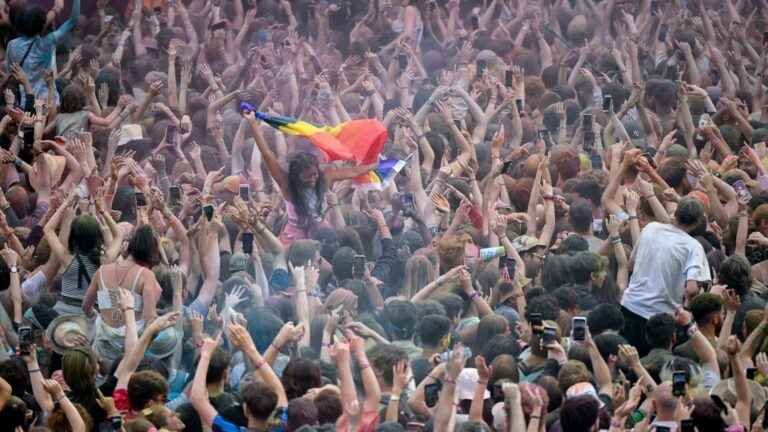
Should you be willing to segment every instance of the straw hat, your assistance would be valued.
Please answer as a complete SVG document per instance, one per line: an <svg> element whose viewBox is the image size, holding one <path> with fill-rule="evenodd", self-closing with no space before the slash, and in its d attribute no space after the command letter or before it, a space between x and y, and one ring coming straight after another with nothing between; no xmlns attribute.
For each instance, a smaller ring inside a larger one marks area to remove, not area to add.
<svg viewBox="0 0 768 432"><path fill-rule="evenodd" d="M51 322L46 331L46 337L50 342L54 351L59 354L63 354L70 349L80 346L83 346L83 342L88 343L88 331L89 327L87 319L83 316L79 315L63 315L56 318Z"/></svg>
<svg viewBox="0 0 768 432"><path fill-rule="evenodd" d="M169 327L159 333L150 345L146 352L147 356L153 359L163 359L173 354L177 347L180 347L181 341L181 335L177 332L175 327Z"/></svg>
<svg viewBox="0 0 768 432"><path fill-rule="evenodd" d="M143 135L141 125L135 124L128 124L123 126L122 125L120 139L118 142L118 146L122 146L134 140L142 139Z"/></svg>

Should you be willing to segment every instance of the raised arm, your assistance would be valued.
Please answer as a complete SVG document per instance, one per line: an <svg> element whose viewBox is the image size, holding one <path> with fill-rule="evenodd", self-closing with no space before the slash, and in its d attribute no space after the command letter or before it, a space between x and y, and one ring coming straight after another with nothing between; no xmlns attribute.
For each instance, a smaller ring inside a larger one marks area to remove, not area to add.
<svg viewBox="0 0 768 432"><path fill-rule="evenodd" d="M285 198L291 198L289 186L289 181L287 172L281 166L279 161L263 137L259 129L259 123L253 112L248 112L243 114L245 118L249 121L250 126L259 151L261 154L270 174L277 184Z"/></svg>
<svg viewBox="0 0 768 432"><path fill-rule="evenodd" d="M48 379L43 382L43 386L46 392L57 402L64 412L71 428L72 432L86 432L86 425L84 421L73 403L68 398L61 386L56 380Z"/></svg>
<svg viewBox="0 0 768 432"><path fill-rule="evenodd" d="M59 43L75 26L80 16L81 0L73 0L70 15L66 21L57 29L52 33L48 36L53 38L54 42Z"/></svg>
<svg viewBox="0 0 768 432"><path fill-rule="evenodd" d="M463 369L465 360L464 355L463 344L457 343L451 352L451 356L446 367L443 385L434 414L435 421L434 430L438 432L446 432L453 429L449 427L454 416L455 408L454 402L456 389L456 380Z"/></svg>
<svg viewBox="0 0 768 432"><path fill-rule="evenodd" d="M750 419L750 409L752 400L752 396L750 391L746 374L746 368L740 356L741 344L737 336L731 335L728 339L724 348L728 355L732 373L734 378L737 400L735 408L738 413L740 418L746 419Z"/></svg>
<svg viewBox="0 0 768 432"><path fill-rule="evenodd" d="M355 357L359 366L365 394L363 408L363 412L377 411L381 397L381 389L377 378L366 356L364 342L362 338L356 335L352 331L346 330L346 336L349 341L350 349L352 353Z"/></svg>
<svg viewBox="0 0 768 432"><path fill-rule="evenodd" d="M141 337L138 340L133 350L124 357L119 364L115 373L117 380L116 389L126 389L128 385L129 380L143 358L146 351L156 335L165 329L175 324L180 317L180 313L169 313L158 318L148 325ZM132 313L127 307L125 312Z"/></svg>
<svg viewBox="0 0 768 432"><path fill-rule="evenodd" d="M257 350L249 333L243 326L233 323L228 326L230 340L233 345L244 353L246 357L252 365L258 378L270 386L274 390L278 397L277 408L287 407L288 403L287 396L280 380L270 366L264 360Z"/></svg>
<svg viewBox="0 0 768 432"><path fill-rule="evenodd" d="M715 348L711 345L707 339L692 320L690 313L679 307L675 317L676 322L680 325L688 328L687 332L692 342L694 350L698 356L703 367L708 369L717 376L720 376L720 369Z"/></svg>
<svg viewBox="0 0 768 432"><path fill-rule="evenodd" d="M213 425L218 413L209 400L209 396L206 382L207 374L212 356L219 343L218 339L205 338L203 339L199 358L189 394L189 401L200 417L201 423L209 428Z"/></svg>

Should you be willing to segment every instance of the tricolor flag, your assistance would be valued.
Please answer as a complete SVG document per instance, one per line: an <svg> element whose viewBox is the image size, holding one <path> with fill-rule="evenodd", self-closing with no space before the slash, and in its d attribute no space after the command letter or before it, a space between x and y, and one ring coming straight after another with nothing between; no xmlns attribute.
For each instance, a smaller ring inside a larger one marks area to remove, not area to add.
<svg viewBox="0 0 768 432"><path fill-rule="evenodd" d="M407 164L407 160L389 159L384 159L379 161L378 167L374 170L370 171L366 174L355 179L355 183L363 190L382 190L386 189L394 178Z"/></svg>
<svg viewBox="0 0 768 432"><path fill-rule="evenodd" d="M362 164L371 164L377 161L387 139L387 129L377 120L371 119L353 120L334 126L318 126L308 122L284 116L276 116L256 111L250 104L243 102L239 107L244 111L254 112L256 117L278 130L287 134L305 137L327 157L328 161L343 160L357 161Z"/></svg>

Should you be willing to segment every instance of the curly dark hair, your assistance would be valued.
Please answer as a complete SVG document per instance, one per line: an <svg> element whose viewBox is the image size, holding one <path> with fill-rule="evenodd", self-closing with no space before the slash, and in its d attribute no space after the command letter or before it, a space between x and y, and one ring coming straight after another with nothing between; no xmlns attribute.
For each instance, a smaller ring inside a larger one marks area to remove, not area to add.
<svg viewBox="0 0 768 432"><path fill-rule="evenodd" d="M292 203L298 215L302 219L301 223L305 224L309 222L310 211L308 205L304 198L302 191L304 187L301 180L301 173L308 168L314 168L318 170L318 179L315 186L315 192L317 196L317 211L321 212L324 199L324 193L326 188L326 184L322 172L319 167L319 160L313 155L305 152L301 152L294 155L289 162L288 176L290 197Z"/></svg>
<svg viewBox="0 0 768 432"><path fill-rule="evenodd" d="M286 365L281 377L281 381L285 389L286 395L289 400L304 396L309 389L322 386L322 377L319 365L315 361L305 358L296 358L290 360Z"/></svg>

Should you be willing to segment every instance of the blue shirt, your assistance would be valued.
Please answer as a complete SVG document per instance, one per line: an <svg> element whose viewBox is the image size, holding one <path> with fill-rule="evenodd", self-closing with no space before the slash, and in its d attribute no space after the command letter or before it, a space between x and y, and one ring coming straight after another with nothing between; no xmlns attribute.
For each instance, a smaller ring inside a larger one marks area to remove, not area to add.
<svg viewBox="0 0 768 432"><path fill-rule="evenodd" d="M226 420L218 414L214 419L212 426L212 432L248 432L248 429L245 427L238 426Z"/></svg>
<svg viewBox="0 0 768 432"><path fill-rule="evenodd" d="M56 46L75 26L79 17L81 0L74 0L69 18L56 30L44 36L39 36L31 38L24 36L19 37L10 41L7 48L6 63L6 71L10 71L11 64L21 62L29 49L29 53L22 67L29 79L34 94L37 99L43 99L47 98L48 91L44 76L46 72L53 68L54 56ZM55 102L59 102L58 94L55 94ZM30 50L30 45L35 42Z"/></svg>
<svg viewBox="0 0 768 432"><path fill-rule="evenodd" d="M271 432L285 432L287 423L287 408L283 407L279 407L273 413L269 422L268 431ZM214 418L212 425L212 432L249 432L248 428L236 425L217 414Z"/></svg>

